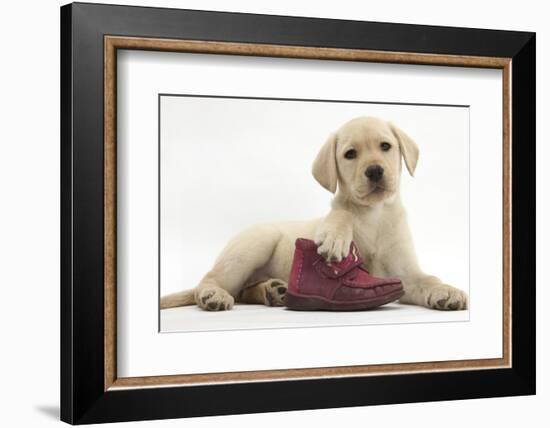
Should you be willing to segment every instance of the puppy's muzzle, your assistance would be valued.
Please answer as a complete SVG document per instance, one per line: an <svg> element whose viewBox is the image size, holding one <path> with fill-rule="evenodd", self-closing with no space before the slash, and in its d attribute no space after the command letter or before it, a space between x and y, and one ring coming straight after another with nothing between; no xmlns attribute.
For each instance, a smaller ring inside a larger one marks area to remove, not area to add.
<svg viewBox="0 0 550 428"><path fill-rule="evenodd" d="M367 178L373 182L378 182L382 179L384 174L384 170L382 166L378 165L371 165L365 170L365 174Z"/></svg>

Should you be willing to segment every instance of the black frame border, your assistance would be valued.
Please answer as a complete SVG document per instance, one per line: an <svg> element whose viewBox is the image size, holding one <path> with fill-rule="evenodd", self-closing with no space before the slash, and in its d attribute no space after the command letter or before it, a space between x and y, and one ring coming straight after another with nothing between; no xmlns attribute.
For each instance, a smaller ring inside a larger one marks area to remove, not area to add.
<svg viewBox="0 0 550 428"><path fill-rule="evenodd" d="M76 424L355 406L535 394L535 333L535 207L535 129L535 56L535 33L260 15L78 3L61 7L61 378L61 420ZM105 35L359 49L421 53L512 58L512 368L503 369L263 382L240 384L111 390L104 392L104 303L103 280L104 271L103 128L103 44Z"/></svg>

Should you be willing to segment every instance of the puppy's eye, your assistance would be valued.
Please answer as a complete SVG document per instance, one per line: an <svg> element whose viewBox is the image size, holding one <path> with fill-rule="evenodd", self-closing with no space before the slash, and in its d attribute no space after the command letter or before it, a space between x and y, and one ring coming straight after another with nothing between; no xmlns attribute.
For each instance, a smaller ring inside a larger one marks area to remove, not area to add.
<svg viewBox="0 0 550 428"><path fill-rule="evenodd" d="M357 154L356 150L355 149L351 149L347 151L346 151L344 155L345 158L348 159L352 159L356 158Z"/></svg>
<svg viewBox="0 0 550 428"><path fill-rule="evenodd" d="M391 144L390 144L386 142L382 142L380 145L380 146L383 151L387 151L391 149Z"/></svg>

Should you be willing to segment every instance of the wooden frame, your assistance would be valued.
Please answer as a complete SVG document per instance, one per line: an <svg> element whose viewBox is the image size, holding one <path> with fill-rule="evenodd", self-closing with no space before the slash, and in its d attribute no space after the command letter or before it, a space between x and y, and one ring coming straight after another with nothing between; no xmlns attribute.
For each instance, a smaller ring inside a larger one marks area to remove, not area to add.
<svg viewBox="0 0 550 428"><path fill-rule="evenodd" d="M510 345L511 331L510 306L510 212L511 208L509 195L511 190L510 163L510 58L464 56L385 52L362 50L304 47L184 40L174 40L111 36L105 36L105 90L105 242L105 389L169 385L184 385L200 383L212 383L254 381L262 380L354 376L380 374L509 367L511 363ZM116 277L116 83L116 49L129 49L194 53L261 56L315 59L437 65L502 69L503 76L503 169L504 173L503 202L503 315L503 357L499 359L487 359L401 364L397 364L263 371L125 378L116 378Z"/></svg>
<svg viewBox="0 0 550 428"><path fill-rule="evenodd" d="M422 382L422 376L442 379L462 376L464 386L473 376L505 382L506 375L519 378L498 389L487 386L469 395L466 389L443 393L442 384L420 397L388 397L383 401L368 395L359 401L309 402L303 408L480 396L534 393L534 334L522 339L521 333L534 329L534 261L519 260L516 249L534 253L533 211L527 211L534 202L534 196L514 193L513 189L521 179L523 189L534 177L534 113L530 117L520 109L534 110L534 34L388 24L358 23L307 19L96 5L73 4L62 8L62 191L65 198L62 205L62 419L74 423L290 409L292 401L280 402L271 408L267 403L250 409L241 409L231 399L223 409L206 409L187 397L197 407L182 409L176 407L164 414L152 409L113 408L109 402L143 400L145 388L164 386L162 394L149 389L151 395L168 395L175 389L188 396L189 386L194 391L243 388L261 385L288 385L282 380L293 380L307 387L323 381L325 387L383 382L384 375ZM116 49L126 49L358 61L474 67L502 69L503 78L503 358L494 359L261 371L251 372L121 378L116 375ZM291 44L276 40L274 29L283 24L298 29L304 19L314 28L302 38L314 39L320 30L358 27L358 31L379 34L391 29L394 40L390 51L383 46L347 47L358 40L333 38L322 46L297 38ZM246 33L221 41L213 21L241 19L249 27L271 24L262 34L262 40L246 40ZM164 34L161 29L166 22L196 22L197 15L208 36L197 38L195 34ZM405 41L409 36L420 33L449 39L445 49L426 46L417 50ZM94 98L90 112L81 107L85 96L82 85L91 80L97 86L103 80L103 99ZM77 334L84 331L83 340L93 337L94 352L102 337L101 359L85 360ZM112 13L130 16L125 28L104 28L100 17ZM103 233L93 240L94 255L76 245L80 238L85 238L84 226ZM96 47L94 53L77 64L73 52L83 42L91 42ZM79 212L77 201L102 215L90 225ZM512 141L521 128L523 144L529 144L529 156L517 150ZM145 15L156 19L156 29L140 29L137 23ZM104 298L92 305L77 298L101 290ZM480 31L494 49L486 51L474 45ZM80 278L82 256L93 271L93 278ZM85 34L80 24L85 15L93 23L94 34ZM84 314L100 307L103 317L85 321ZM78 132L94 127L94 141L85 141ZM93 166L77 156L93 148ZM521 168L522 176L512 181L512 158L515 170ZM78 180L83 168L92 185ZM104 404L91 404L90 396L101 396ZM515 286L521 281L525 294L519 297ZM87 60L93 71L84 72L81 68ZM512 213L512 207L519 198L522 204ZM82 371L85 364L95 368L90 372ZM453 44L451 35L458 33L457 42ZM93 377L92 382L83 378L88 375Z"/></svg>

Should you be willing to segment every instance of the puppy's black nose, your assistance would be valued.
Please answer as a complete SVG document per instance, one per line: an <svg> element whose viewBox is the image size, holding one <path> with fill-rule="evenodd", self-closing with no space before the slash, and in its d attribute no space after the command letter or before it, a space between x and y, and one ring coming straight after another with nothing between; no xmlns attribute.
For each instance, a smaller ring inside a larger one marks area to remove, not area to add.
<svg viewBox="0 0 550 428"><path fill-rule="evenodd" d="M371 165L366 169L365 174L368 178L374 182L378 182L383 176L384 172L384 168L379 165Z"/></svg>

